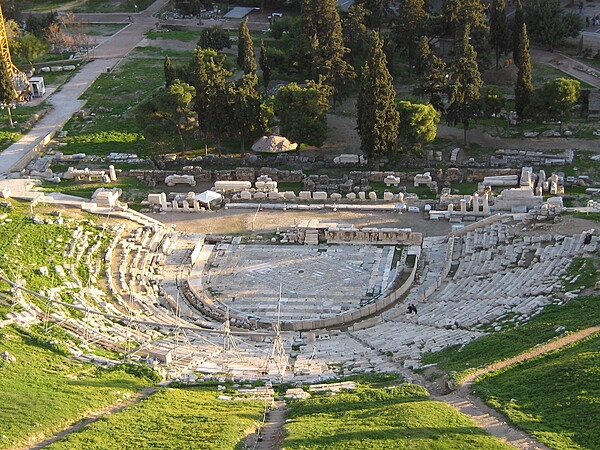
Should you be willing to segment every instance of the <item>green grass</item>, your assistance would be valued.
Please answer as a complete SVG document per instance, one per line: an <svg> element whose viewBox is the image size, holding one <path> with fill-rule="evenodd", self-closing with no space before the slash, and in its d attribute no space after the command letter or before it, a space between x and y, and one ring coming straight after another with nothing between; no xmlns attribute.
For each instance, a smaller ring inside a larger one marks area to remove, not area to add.
<svg viewBox="0 0 600 450"><path fill-rule="evenodd" d="M51 223L35 224L30 218L26 211L13 211L8 213L7 220L0 221L0 266L8 276L21 277L26 281L27 287L35 291L59 285L65 280L59 280L52 276L41 276L38 269L42 266L47 266L53 274L52 268L57 265L62 265L66 269L68 265L75 262L74 256L65 256L69 243L73 240L72 234L76 225L82 226L97 238L101 237L92 226L84 223L70 224L61 224ZM55 217L40 214L40 208L35 213L52 221Z"/></svg>
<svg viewBox="0 0 600 450"><path fill-rule="evenodd" d="M189 31L170 30L166 31L150 31L146 33L146 37L151 40L158 39L171 39L186 42L198 41L200 36L200 31Z"/></svg>
<svg viewBox="0 0 600 450"><path fill-rule="evenodd" d="M2 437L0 441L0 449L17 448L24 447L30 436L48 436L83 418L88 412L114 403L150 384L149 380L137 377L120 370L110 372L99 370L94 365L78 363L67 358L45 339L42 332L31 332L11 327L0 329L0 352L7 351L16 358L15 362L0 362L0 408L2 419Z"/></svg>
<svg viewBox="0 0 600 450"><path fill-rule="evenodd" d="M324 395L316 395L309 399L290 403L291 410L288 416L291 421L285 425L288 433L281 447L297 450L326 449L330 450L383 449L507 449L511 447L488 435L467 418L446 404L429 400L423 387L407 384L388 389L361 388L355 392L340 393L332 396Z"/></svg>
<svg viewBox="0 0 600 450"><path fill-rule="evenodd" d="M597 334L581 342L509 368L483 376L475 385L475 392L494 408L499 410L514 424L532 434L544 443L557 450L590 449L600 449L600 433L596 425L600 420L600 335Z"/></svg>
<svg viewBox="0 0 600 450"><path fill-rule="evenodd" d="M531 349L535 346L560 336L556 331L558 327L564 327L569 332L577 331L600 323L600 296L589 296L576 298L563 305L552 304L545 307L543 311L521 326L507 328L500 332L491 334L480 338L463 347L457 346L450 347L439 352L424 354L422 360L423 364L437 363L440 368L447 372L456 372L459 379L474 368L481 367L512 357Z"/></svg>
<svg viewBox="0 0 600 450"><path fill-rule="evenodd" d="M96 114L91 122L80 118L71 120L64 128L70 134L65 140L68 145L60 150L67 154L84 153L104 156L112 152L147 154L149 145L138 131L134 110L135 105L149 98L164 82L162 76L156 76L157 70L162 74L163 61L156 59L136 59L127 63L124 67L109 74L102 74L83 96L91 106L92 112Z"/></svg>
<svg viewBox="0 0 600 450"><path fill-rule="evenodd" d="M70 435L46 448L54 450L66 449L71 450L131 449L192 450L232 450L244 436L246 430L254 431L256 425L262 417L265 404L261 401L225 401L217 400L218 393L215 387L196 387L192 388L164 389L156 393L141 403L132 406L119 413L106 416L79 432Z"/></svg>
<svg viewBox="0 0 600 450"><path fill-rule="evenodd" d="M153 3L153 0L134 0L136 1L128 0L113 1L103 0L86 0L82 5L78 5L73 8L73 12L80 13L98 13L129 12L133 13L136 12L140 12L146 9L149 5ZM134 6L134 5L137 5L137 11Z"/></svg>

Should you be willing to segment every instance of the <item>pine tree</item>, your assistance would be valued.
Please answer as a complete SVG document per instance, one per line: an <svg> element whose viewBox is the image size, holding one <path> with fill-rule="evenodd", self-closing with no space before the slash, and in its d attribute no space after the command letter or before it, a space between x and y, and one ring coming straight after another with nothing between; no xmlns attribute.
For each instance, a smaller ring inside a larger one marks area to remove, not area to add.
<svg viewBox="0 0 600 450"><path fill-rule="evenodd" d="M239 27L238 42L238 51L237 62L239 66L244 72L244 74L256 73L257 66L254 52L253 41L247 25L248 18L244 18Z"/></svg>
<svg viewBox="0 0 600 450"><path fill-rule="evenodd" d="M427 21L427 15L425 11L425 5L424 0L404 0L400 5L397 17L393 28L396 46L401 49L406 49L408 56L409 72L412 72L416 58L416 49L420 37L424 35Z"/></svg>
<svg viewBox="0 0 600 450"><path fill-rule="evenodd" d="M335 0L302 0L301 7L302 24L300 36L300 42L298 46L301 53L300 64L305 65L309 71L312 80L322 82L334 88L334 102L348 95L356 76L353 67L344 59L349 50L344 45L341 21L336 5Z"/></svg>
<svg viewBox="0 0 600 450"><path fill-rule="evenodd" d="M258 83L258 77L253 73L244 76L235 83L231 91L233 109L231 129L232 133L240 138L241 144L241 151L245 153L245 143L247 138L254 137L261 134L265 131L261 127L261 100L260 95L256 88Z"/></svg>
<svg viewBox="0 0 600 450"><path fill-rule="evenodd" d="M486 18L484 13L485 9L481 0L444 0L443 7L443 15L449 25L454 36L463 36L466 29L473 31L477 28L487 28Z"/></svg>
<svg viewBox="0 0 600 450"><path fill-rule="evenodd" d="M399 118L399 113L396 108L395 101L396 94L393 85L393 80L386 66L386 59L383 49L383 43L378 33L373 32L372 37L371 49L362 69L362 76L359 95L357 103L357 130L361 139L361 150L368 156L377 158L395 150L398 136Z"/></svg>
<svg viewBox="0 0 600 450"><path fill-rule="evenodd" d="M523 124L527 109L531 102L533 90L532 77L532 69L529 45L529 41L526 24L524 22L519 33L518 33L520 44L518 52L520 56L520 61L517 79L515 89L515 109L520 123Z"/></svg>
<svg viewBox="0 0 600 450"><path fill-rule="evenodd" d="M271 74L271 69L268 55L268 51L265 45L264 46L264 41L261 40L260 51L259 64L262 72L263 84L267 88L269 83Z"/></svg>
<svg viewBox="0 0 600 450"><path fill-rule="evenodd" d="M449 98L450 104L447 117L448 122L454 124L462 123L464 132L464 144L467 145L467 132L471 120L479 114L479 100L481 96L481 90L483 83L476 61L477 55L473 47L469 42L470 36L469 30L467 27L462 39L458 42L456 52L457 56L452 65L451 69L449 85Z"/></svg>
<svg viewBox="0 0 600 450"><path fill-rule="evenodd" d="M490 11L490 45L495 52L496 64L496 68L499 69L499 63L500 53L504 54L510 46L509 43L509 31L506 17L505 4L505 0L492 0Z"/></svg>
<svg viewBox="0 0 600 450"><path fill-rule="evenodd" d="M537 44L546 45L551 49L563 43L567 37L578 37L582 27L582 19L579 14L572 12L567 13L561 4L560 0L527 0L524 4L524 14L530 41Z"/></svg>
<svg viewBox="0 0 600 450"><path fill-rule="evenodd" d="M0 58L0 104L7 106L8 118L9 123L10 127L14 126L13 119L12 121L11 104L17 99L17 93L14 86L13 78L7 66L6 62L4 58Z"/></svg>
<svg viewBox="0 0 600 450"><path fill-rule="evenodd" d="M418 72L423 76L415 90L416 95L425 95L436 110L442 112L445 108L444 101L448 79L447 67L445 62L432 52L427 37L423 36L419 43L417 64Z"/></svg>
<svg viewBox="0 0 600 450"><path fill-rule="evenodd" d="M196 91L196 96L194 100L194 109L197 114L199 127L204 133L206 137L208 131L206 126L205 119L206 113L208 109L209 95L209 85L208 74L206 69L205 56L210 50L204 50L200 47L196 47L193 58L190 64L191 83L194 87Z"/></svg>
<svg viewBox="0 0 600 450"><path fill-rule="evenodd" d="M168 55L166 57L165 55L164 66L165 86L168 87L177 79L177 76L176 71Z"/></svg>
<svg viewBox="0 0 600 450"><path fill-rule="evenodd" d="M524 18L524 12L522 2L522 0L516 0L516 8L514 16L513 27L513 43L512 47L513 53L513 61L518 68L520 65L520 53L521 41L520 42L522 26L525 23Z"/></svg>

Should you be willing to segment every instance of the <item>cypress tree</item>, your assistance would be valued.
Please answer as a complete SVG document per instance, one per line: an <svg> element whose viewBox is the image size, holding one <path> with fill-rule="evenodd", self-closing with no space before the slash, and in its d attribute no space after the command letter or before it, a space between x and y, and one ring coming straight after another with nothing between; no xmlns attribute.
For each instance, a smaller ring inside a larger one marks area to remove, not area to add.
<svg viewBox="0 0 600 450"><path fill-rule="evenodd" d="M424 0L404 0L400 5L397 18L393 27L396 46L401 49L406 49L408 55L409 69L411 73L415 65L416 55L416 49L419 39L424 34L427 20L427 15L425 11L425 7Z"/></svg>
<svg viewBox="0 0 600 450"><path fill-rule="evenodd" d="M445 62L432 52L426 37L422 37L420 41L419 50L419 62L417 66L421 72L422 77L418 85L415 89L416 94L426 96L431 104L436 110L441 112L445 110L445 104L444 102L448 80L447 77L447 67Z"/></svg>
<svg viewBox="0 0 600 450"><path fill-rule="evenodd" d="M520 48L521 44L520 37L522 26L525 22L524 21L524 12L522 2L522 0L516 0L516 10L514 15L513 30L513 60L516 66L520 66Z"/></svg>
<svg viewBox="0 0 600 450"><path fill-rule="evenodd" d="M247 25L248 18L244 18L239 27L238 42L238 51L237 62L239 66L244 72L244 74L256 73L257 66L254 52L253 41Z"/></svg>
<svg viewBox="0 0 600 450"><path fill-rule="evenodd" d="M447 118L448 122L455 124L462 123L464 132L464 143L467 144L467 131L471 120L477 115L479 108L479 100L481 96L481 90L483 83L476 61L477 55L473 47L469 42L470 35L468 27L463 36L462 40L458 43L456 51L457 57L452 65L449 87L449 95L450 105Z"/></svg>
<svg viewBox="0 0 600 450"><path fill-rule="evenodd" d="M499 69L499 62L500 54L506 52L510 46L509 43L509 31L506 17L505 4L505 0L492 0L490 11L490 45L495 52L496 64L496 68Z"/></svg>
<svg viewBox="0 0 600 450"><path fill-rule="evenodd" d="M165 86L168 87L173 84L173 83L177 78L176 70L175 69L168 55L166 57L165 55L164 66Z"/></svg>
<svg viewBox="0 0 600 450"><path fill-rule="evenodd" d="M256 74L252 73L244 76L235 82L231 90L233 112L232 115L231 134L238 136L241 142L241 151L245 153L245 143L247 138L256 136L264 131L261 126L261 100L260 95L256 88L258 81Z"/></svg>
<svg viewBox="0 0 600 450"><path fill-rule="evenodd" d="M270 79L271 73L271 69L269 60L268 55L268 51L264 44L264 41L261 40L260 51L259 63L262 73L263 83L265 87L269 87L268 86Z"/></svg>
<svg viewBox="0 0 600 450"><path fill-rule="evenodd" d="M393 85L393 80L386 66L386 59L383 49L383 43L378 33L373 32L370 52L362 68L362 76L359 95L357 103L357 130L361 139L361 149L366 155L376 158L395 150L398 135L399 119L399 113L395 104L396 94Z"/></svg>
<svg viewBox="0 0 600 450"><path fill-rule="evenodd" d="M529 45L529 41L526 24L522 23L521 30L518 34L521 45L519 47L520 61L517 79L515 89L515 108L519 121L523 124L527 108L531 102L533 90L532 77L532 69Z"/></svg>
<svg viewBox="0 0 600 450"><path fill-rule="evenodd" d="M191 83L195 88L196 92L196 96L194 100L194 109L197 114L199 127L204 133L206 137L208 131L206 125L205 117L208 109L209 95L209 81L204 58L206 51L200 47L196 47L193 58L190 64Z"/></svg>
<svg viewBox="0 0 600 450"><path fill-rule="evenodd" d="M298 46L301 53L299 60L301 65L307 67L312 80L326 84L334 88L334 101L341 99L348 94L356 75L352 66L344 59L349 50L344 44L341 21L336 5L335 0L302 0L301 7L302 24L300 36L300 42Z"/></svg>

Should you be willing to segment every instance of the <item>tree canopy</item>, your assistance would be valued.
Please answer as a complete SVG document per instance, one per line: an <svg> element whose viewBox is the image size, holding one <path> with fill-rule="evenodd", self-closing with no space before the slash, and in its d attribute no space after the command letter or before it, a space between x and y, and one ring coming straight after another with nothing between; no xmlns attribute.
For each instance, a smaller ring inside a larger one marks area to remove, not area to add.
<svg viewBox="0 0 600 450"><path fill-rule="evenodd" d="M200 37L197 43L197 45L203 48L208 49L213 49L217 51L221 51L225 48L231 48L231 41L227 32L222 27L218 26L214 26L207 28L203 28L200 34Z"/></svg>
<svg viewBox="0 0 600 450"><path fill-rule="evenodd" d="M293 142L304 143L320 147L326 139L327 131L326 111L329 107L328 98L331 94L331 87L319 83L309 82L306 87L301 87L296 83L291 83L279 88L275 97L275 113L279 119L281 133Z"/></svg>
<svg viewBox="0 0 600 450"><path fill-rule="evenodd" d="M387 68L387 61L383 49L383 43L378 33L373 32L371 40L371 48L368 56L362 68L362 75L359 95L357 103L357 130L361 140L361 150L370 157L379 157L392 152L396 149L400 116L395 103L396 94L393 85L393 80Z"/></svg>
<svg viewBox="0 0 600 450"><path fill-rule="evenodd" d="M524 4L525 21L531 41L538 44L547 45L551 49L564 42L567 37L577 37L582 28L582 21L580 16L575 13L567 13L562 7L559 0L527 0Z"/></svg>
<svg viewBox="0 0 600 450"><path fill-rule="evenodd" d="M423 145L434 140L437 134L437 128L441 115L431 104L414 103L404 100L398 102L398 110L400 114L399 129L399 140L408 146L410 146L413 151L420 152Z"/></svg>

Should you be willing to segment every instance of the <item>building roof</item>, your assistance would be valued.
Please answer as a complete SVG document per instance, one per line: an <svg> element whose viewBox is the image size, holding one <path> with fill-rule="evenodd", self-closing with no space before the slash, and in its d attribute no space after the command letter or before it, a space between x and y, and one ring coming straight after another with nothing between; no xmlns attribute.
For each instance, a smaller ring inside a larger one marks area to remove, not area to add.
<svg viewBox="0 0 600 450"><path fill-rule="evenodd" d="M224 15L223 18L228 19L242 19L255 9L256 8L250 7L238 7L236 6Z"/></svg>

